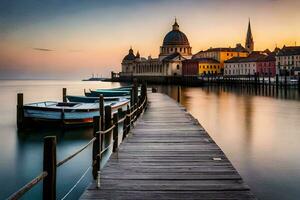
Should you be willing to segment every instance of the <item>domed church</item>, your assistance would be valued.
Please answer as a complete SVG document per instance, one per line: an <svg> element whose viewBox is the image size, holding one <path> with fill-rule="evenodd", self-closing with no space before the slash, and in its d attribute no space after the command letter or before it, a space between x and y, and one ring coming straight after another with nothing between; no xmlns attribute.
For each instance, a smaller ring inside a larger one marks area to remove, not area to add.
<svg viewBox="0 0 300 200"><path fill-rule="evenodd" d="M122 61L122 76L177 76L182 74L182 61L188 59L192 58L192 48L191 48L187 37L184 33L180 31L179 26L176 19L170 32L166 34L163 40L162 46L160 48L160 53L158 58L151 58L151 56L145 58L140 56L139 52L135 55L132 47Z"/></svg>

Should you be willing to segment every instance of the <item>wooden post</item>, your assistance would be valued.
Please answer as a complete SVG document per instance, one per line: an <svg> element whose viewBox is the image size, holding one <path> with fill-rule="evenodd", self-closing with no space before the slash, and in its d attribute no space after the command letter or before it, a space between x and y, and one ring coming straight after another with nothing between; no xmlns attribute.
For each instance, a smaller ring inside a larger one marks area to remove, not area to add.
<svg viewBox="0 0 300 200"><path fill-rule="evenodd" d="M43 171L47 171L47 175L45 178L43 182L43 200L56 200L56 161L57 163L56 156L56 137L54 136L49 136L44 138L44 148L43 167Z"/></svg>
<svg viewBox="0 0 300 200"><path fill-rule="evenodd" d="M278 90L279 82L279 76L280 75L276 74L276 90Z"/></svg>
<svg viewBox="0 0 300 200"><path fill-rule="evenodd" d="M131 108L134 104L134 88L132 87L130 91L130 106Z"/></svg>
<svg viewBox="0 0 300 200"><path fill-rule="evenodd" d="M100 171L101 153L100 155L101 149L100 145L101 143L101 138L99 133L97 133L100 129L100 116L94 116L93 119L93 136L96 138L94 142L93 143L93 147L92 158L93 168L92 172L94 180L96 180L98 175L98 171Z"/></svg>
<svg viewBox="0 0 300 200"><path fill-rule="evenodd" d="M24 103L23 98L23 93L18 93L17 96L17 128L20 130L24 128L24 112L23 107Z"/></svg>
<svg viewBox="0 0 300 200"><path fill-rule="evenodd" d="M181 95L181 90L180 92L181 89L179 85L177 88L177 102L180 103Z"/></svg>
<svg viewBox="0 0 300 200"><path fill-rule="evenodd" d="M106 130L110 128L112 124L112 110L111 106L105 106L105 115L104 113L105 119L105 129L103 130ZM106 138L106 135L103 135L103 139L104 143L108 140L104 139ZM111 136L111 134L108 135Z"/></svg>
<svg viewBox="0 0 300 200"><path fill-rule="evenodd" d="M123 139L126 137L130 129L130 116L127 116L128 115L130 114L130 110L129 105L127 105L126 117L124 122L124 126Z"/></svg>
<svg viewBox="0 0 300 200"><path fill-rule="evenodd" d="M134 92L133 91L134 96L134 103L137 103L138 101L138 84L137 79L134 79L133 85L135 86L133 86Z"/></svg>
<svg viewBox="0 0 300 200"><path fill-rule="evenodd" d="M118 113L114 113L113 116L113 123L115 126L113 132L113 139L114 143L113 148L113 152L116 152L118 148L118 126L119 128L118 124L119 116L118 118Z"/></svg>
<svg viewBox="0 0 300 200"><path fill-rule="evenodd" d="M66 97L67 93L67 89L65 88L64 87L62 91L63 95L63 102L67 102L67 98Z"/></svg>
<svg viewBox="0 0 300 200"><path fill-rule="evenodd" d="M99 104L100 120L100 130L102 130L103 132L104 128L104 98L102 94L100 94L99 97Z"/></svg>
<svg viewBox="0 0 300 200"><path fill-rule="evenodd" d="M298 76L298 90L300 93L300 73Z"/></svg>

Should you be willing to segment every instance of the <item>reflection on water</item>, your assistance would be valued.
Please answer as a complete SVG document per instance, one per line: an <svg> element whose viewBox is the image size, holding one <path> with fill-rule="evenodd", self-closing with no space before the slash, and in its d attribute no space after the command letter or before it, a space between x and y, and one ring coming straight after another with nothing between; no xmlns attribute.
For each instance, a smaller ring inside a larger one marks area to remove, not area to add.
<svg viewBox="0 0 300 200"><path fill-rule="evenodd" d="M58 101L62 99L62 88L65 87L68 89L68 94L79 95L83 95L83 88L90 89L118 87L120 83L69 81L0 81L0 97L1 101L0 108L0 167L0 199L4 199L21 187L26 183L36 176L42 171L43 155L43 139L45 136L54 135L57 137L57 160L59 161L71 154L84 145L92 138L92 128L79 128L62 131L59 129L49 129L44 128L18 133L16 129L16 97L18 92L23 92L25 103L35 102L49 100L54 100ZM70 161L57 169L57 198L60 199L73 185L80 177L87 168L91 165L92 148L88 148ZM69 199L77 199L88 184L92 179L91 170L75 190L70 194ZM26 194L23 199L41 199L42 191L42 184L38 184L34 189Z"/></svg>
<svg viewBox="0 0 300 200"><path fill-rule="evenodd" d="M193 88L181 88L181 102L193 116L197 118L211 136L227 155L233 164L256 195L261 199L299 199L300 193L299 187L300 183L300 162L299 158L300 146L300 99L298 90L291 90L286 92L283 90L276 91L271 88L271 90L257 90L248 88L220 87L216 87ZM159 90L165 92L175 99L177 99L177 87L160 87Z"/></svg>
<svg viewBox="0 0 300 200"><path fill-rule="evenodd" d="M300 124L300 108L299 93L295 91L272 90L257 90L246 88L215 87L193 88L182 88L181 97L182 103L200 122L226 154L257 196L261 199L297 199L300 195L299 187L300 183L300 162L299 158ZM83 94L83 89L109 88L119 86L119 83L108 83L72 81L0 81L0 138L0 199L3 199L37 175L42 171L43 137L47 135L56 135L58 142L57 152L58 160L65 158L92 138L92 128L75 129L66 131L42 129L21 133L16 132L16 96L17 92L23 92L25 103L49 100L60 100L63 86L67 88L69 94L79 95ZM91 163L91 149L89 148L58 169L57 182L58 200L69 190ZM91 180L91 172L71 195L69 199L77 199ZM30 192L23 199L41 199L41 183ZM177 99L177 87L160 87L159 89Z"/></svg>

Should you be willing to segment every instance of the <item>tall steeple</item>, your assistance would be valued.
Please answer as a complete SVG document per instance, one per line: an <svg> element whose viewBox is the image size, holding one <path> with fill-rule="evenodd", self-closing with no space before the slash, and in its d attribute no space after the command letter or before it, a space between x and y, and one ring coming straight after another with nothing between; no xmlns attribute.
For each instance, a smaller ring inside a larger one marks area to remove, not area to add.
<svg viewBox="0 0 300 200"><path fill-rule="evenodd" d="M246 50L249 50L247 51L252 52L254 49L254 42L252 34L251 27L250 19L249 18L248 28L246 40L245 46Z"/></svg>

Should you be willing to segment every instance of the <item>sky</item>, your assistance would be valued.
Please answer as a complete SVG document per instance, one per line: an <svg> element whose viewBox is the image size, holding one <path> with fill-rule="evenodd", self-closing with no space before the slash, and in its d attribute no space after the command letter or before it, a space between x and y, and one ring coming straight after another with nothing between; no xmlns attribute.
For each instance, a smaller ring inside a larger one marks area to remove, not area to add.
<svg viewBox="0 0 300 200"><path fill-rule="evenodd" d="M273 49L278 46L300 44L300 0L176 0L104 0L1 0L0 7L0 79L80 79L88 77L93 73L98 75L108 76L111 71L120 71L122 58L128 53L130 46L135 50L135 54L138 49L142 57L157 57L165 35L170 31L176 17L182 31L186 34L192 47L193 53L213 47L233 47L238 43L244 45L249 17L251 19L252 31L255 43L255 50Z"/></svg>

